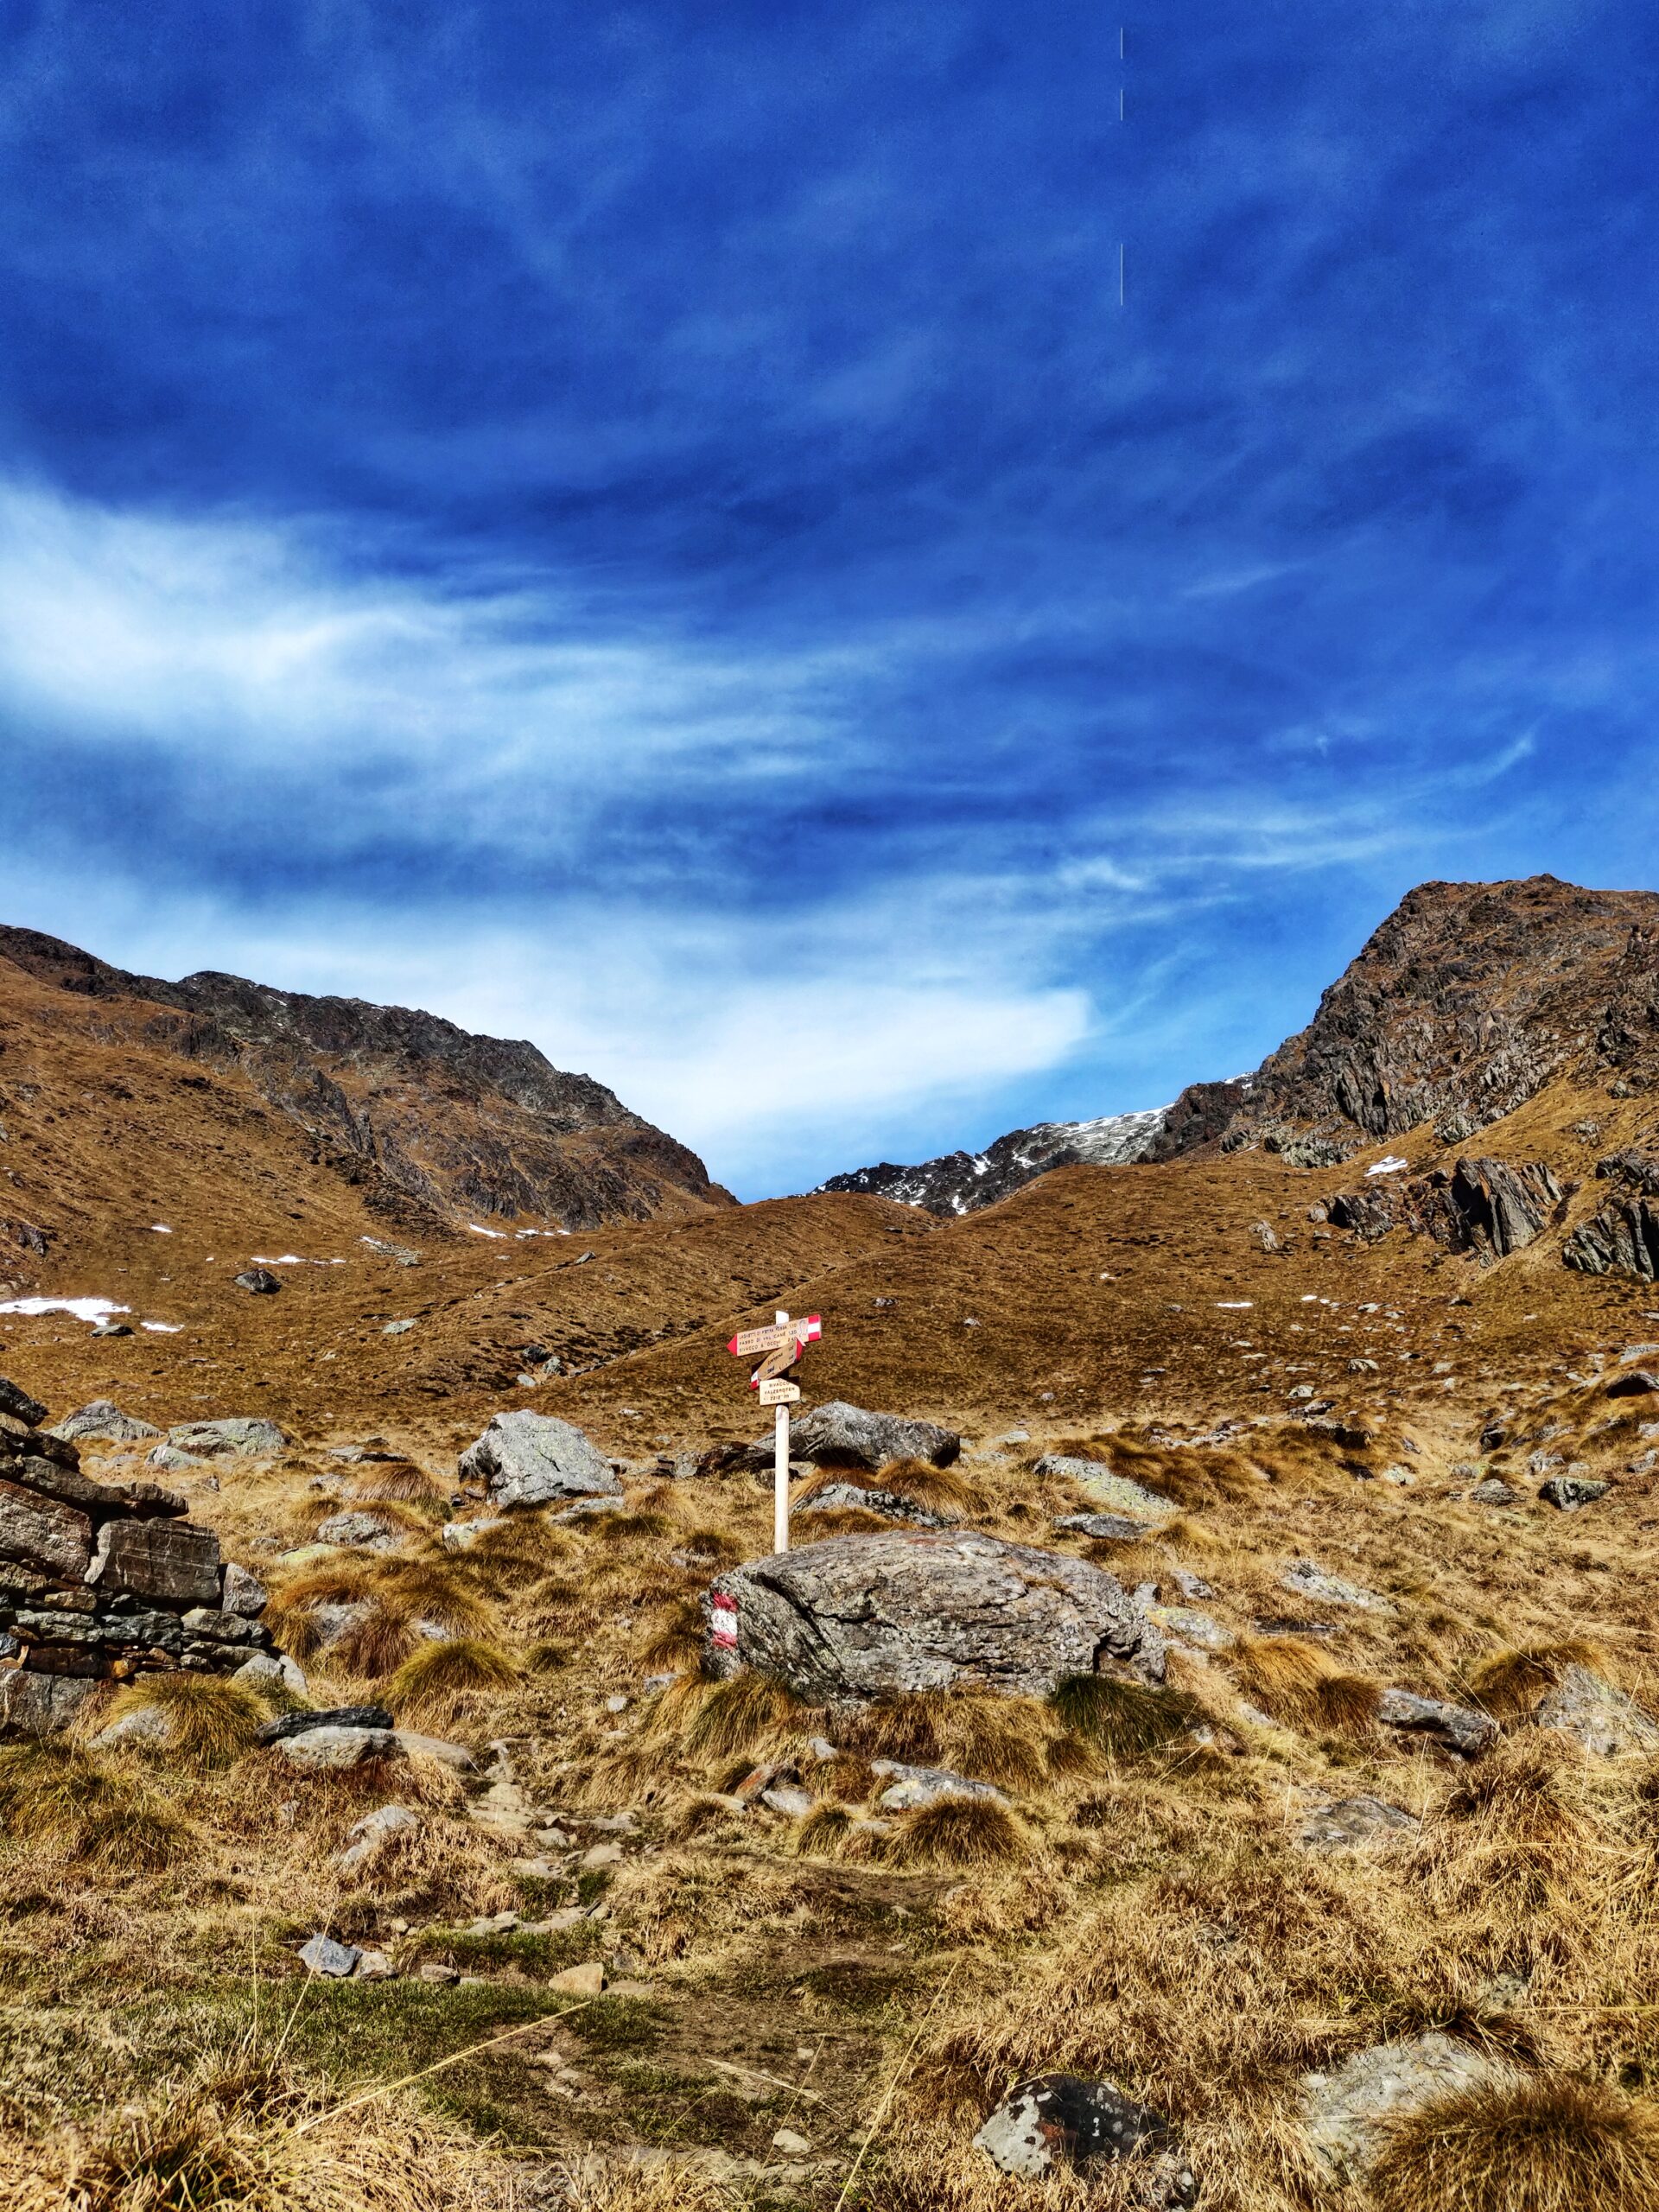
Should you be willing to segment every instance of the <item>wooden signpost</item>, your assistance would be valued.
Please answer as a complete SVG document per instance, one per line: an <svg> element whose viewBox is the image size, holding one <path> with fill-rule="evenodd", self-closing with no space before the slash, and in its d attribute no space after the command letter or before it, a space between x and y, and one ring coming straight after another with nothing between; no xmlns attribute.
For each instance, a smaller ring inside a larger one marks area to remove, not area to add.
<svg viewBox="0 0 1659 2212"><path fill-rule="evenodd" d="M773 1325L741 1332L728 1341L728 1351L734 1356L764 1355L750 1377L749 1387L757 1392L760 1404L774 1408L774 1552L785 1552L789 1546L789 1405L800 1400L800 1386L787 1378L787 1370L797 1363L806 1344L822 1338L822 1321L817 1314L792 1319L787 1313L779 1311Z"/></svg>

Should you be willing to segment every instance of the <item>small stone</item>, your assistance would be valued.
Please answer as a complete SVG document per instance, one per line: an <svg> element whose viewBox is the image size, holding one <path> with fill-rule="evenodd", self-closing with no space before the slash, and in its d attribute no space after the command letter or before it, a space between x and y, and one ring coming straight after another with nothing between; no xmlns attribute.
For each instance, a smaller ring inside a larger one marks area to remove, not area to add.
<svg viewBox="0 0 1659 2212"><path fill-rule="evenodd" d="M1546 1481L1537 1493L1542 1500L1565 1512L1575 1511L1606 1496L1611 1486L1608 1483L1588 1479L1568 1473Z"/></svg>
<svg viewBox="0 0 1659 2212"><path fill-rule="evenodd" d="M1516 2069L1494 2055L1433 2030L1420 2037L1362 2050L1331 2072L1314 2072L1303 2076L1304 2119L1316 2153L1334 2178L1347 2183L1362 2176L1388 2139L1389 2125L1442 2097L1492 2082L1516 2079Z"/></svg>
<svg viewBox="0 0 1659 2212"><path fill-rule="evenodd" d="M304 1695L308 1688L307 1678L296 1662L284 1653L262 1652L254 1655L235 1670L230 1679L251 1685L278 1685L295 1694Z"/></svg>
<svg viewBox="0 0 1659 2212"><path fill-rule="evenodd" d="M353 1978L364 1980L396 1978L397 1969L391 1959L385 1951L376 1948L367 1948L360 1952L353 1970Z"/></svg>
<svg viewBox="0 0 1659 2212"><path fill-rule="evenodd" d="M1324 1571L1312 1560L1299 1560L1292 1562L1281 1577L1281 1586L1289 1592L1326 1604L1370 1611L1389 1611L1387 1601L1353 1584Z"/></svg>
<svg viewBox="0 0 1659 2212"><path fill-rule="evenodd" d="M311 1771L339 1770L355 1767L372 1759L396 1757L398 1750L397 1738L391 1730L324 1726L279 1740L276 1749L291 1765Z"/></svg>
<svg viewBox="0 0 1659 2212"><path fill-rule="evenodd" d="M1080 1534L1095 1540L1129 1543L1141 1541L1148 1533L1145 1523L1113 1514L1079 1513L1057 1516L1052 1524L1056 1529Z"/></svg>
<svg viewBox="0 0 1659 2212"><path fill-rule="evenodd" d="M615 1693L605 1697L604 1706L606 1712L613 1714L620 1714L628 1709L630 1700L626 1694Z"/></svg>
<svg viewBox="0 0 1659 2212"><path fill-rule="evenodd" d="M413 1330L416 1324L414 1319L404 1319L392 1321L385 1325L380 1333L387 1337L402 1335Z"/></svg>
<svg viewBox="0 0 1659 2212"><path fill-rule="evenodd" d="M406 1756L431 1759L459 1773L471 1773L476 1770L477 1762L473 1753L466 1748L444 1740L407 1730L394 1731L395 1749Z"/></svg>
<svg viewBox="0 0 1659 2212"><path fill-rule="evenodd" d="M493 1516L473 1520L452 1521L442 1525L438 1531L438 1540L446 1551L458 1553L471 1548L486 1533L505 1525L505 1516Z"/></svg>
<svg viewBox="0 0 1659 2212"><path fill-rule="evenodd" d="M233 1279L235 1285L253 1294L266 1295L275 1294L283 1288L282 1281L267 1268L252 1268L238 1274Z"/></svg>
<svg viewBox="0 0 1659 2212"><path fill-rule="evenodd" d="M173 1728L168 1713L159 1706L145 1706L130 1712L99 1732L92 1739L92 1748L99 1751L148 1746L165 1746L170 1740Z"/></svg>
<svg viewBox="0 0 1659 2212"><path fill-rule="evenodd" d="M1144 2204L1161 2208L1188 2207L1198 2202L1198 2182L1172 2144L1168 2125L1159 2114L1135 2103L1109 2081L1057 2073L1015 2084L982 2126L973 2141L1001 2171L1022 2179L1040 2180L1069 2169L1086 2177L1128 2157L1147 2164L1146 2180L1154 2181L1153 2158L1158 2161L1157 2188L1140 2199Z"/></svg>
<svg viewBox="0 0 1659 2212"><path fill-rule="evenodd" d="M817 1802L809 1791L795 1784L776 1783L761 1793L760 1802L771 1809L792 1819L804 1818L814 1809Z"/></svg>
<svg viewBox="0 0 1659 2212"><path fill-rule="evenodd" d="M396 1523L382 1516L364 1510L348 1510L329 1516L316 1529L316 1541L346 1548L385 1553L397 1548L403 1534Z"/></svg>
<svg viewBox="0 0 1659 2212"><path fill-rule="evenodd" d="M791 2129L784 2126L776 2132L772 2139L772 2147L785 2158L801 2158L810 2154L811 2147L810 2141Z"/></svg>
<svg viewBox="0 0 1659 2212"><path fill-rule="evenodd" d="M1497 1726L1489 1715L1448 1702L1422 1697L1391 1688L1384 1689L1378 1702L1377 1719L1382 1726L1408 1732L1423 1733L1460 1757L1475 1758L1488 1751L1498 1738Z"/></svg>
<svg viewBox="0 0 1659 2212"><path fill-rule="evenodd" d="M597 1997L605 1988L606 1975L603 1962L591 1961L565 1968L550 1978L548 1986L556 1991L587 1998Z"/></svg>
<svg viewBox="0 0 1659 2212"><path fill-rule="evenodd" d="M297 1956L310 1974L343 1979L352 1974L362 1954L354 1947L341 1943L322 1933L313 1936L301 1949Z"/></svg>
<svg viewBox="0 0 1659 2212"><path fill-rule="evenodd" d="M1407 1811L1369 1795L1331 1803L1309 1815L1299 1833L1299 1841L1312 1848L1349 1848L1392 1835L1416 1830L1421 1823Z"/></svg>
<svg viewBox="0 0 1659 2212"><path fill-rule="evenodd" d="M393 1718L389 1708L371 1705L288 1712L263 1723L257 1733L255 1742L265 1746L312 1731L327 1728L341 1728L387 1732L393 1727Z"/></svg>
<svg viewBox="0 0 1659 2212"><path fill-rule="evenodd" d="M580 1862L583 1870L589 1871L614 1866L621 1862L625 1855L620 1844L607 1841L592 1846L583 1854Z"/></svg>
<svg viewBox="0 0 1659 2212"><path fill-rule="evenodd" d="M1500 1478L1491 1478L1478 1483L1469 1493L1471 1502L1491 1507L1505 1507L1519 1503L1519 1494Z"/></svg>
<svg viewBox="0 0 1659 2212"><path fill-rule="evenodd" d="M418 1815L408 1808L396 1802L382 1806L357 1821L348 1832L347 1846L335 1856L334 1864L338 1871L348 1873L370 1862L395 1835L411 1837L421 1831L422 1823Z"/></svg>
<svg viewBox="0 0 1659 2212"><path fill-rule="evenodd" d="M156 1439L162 1433L157 1427L124 1412L111 1400L99 1399L89 1402L53 1426L50 1433L64 1441L78 1441L87 1439L115 1442L129 1442Z"/></svg>
<svg viewBox="0 0 1659 2212"><path fill-rule="evenodd" d="M423 1981L446 1986L454 1985L460 1980L459 1970L451 1965L435 1961L430 1961L421 1964L417 1970L417 1978Z"/></svg>
<svg viewBox="0 0 1659 2212"><path fill-rule="evenodd" d="M876 1800L879 1811L889 1814L931 1804L948 1799L988 1802L1007 1806L1008 1799L992 1785L966 1777L952 1770L879 1758L870 1762L873 1772L888 1778L888 1785Z"/></svg>
<svg viewBox="0 0 1659 2212"><path fill-rule="evenodd" d="M1659 1748L1659 1726L1627 1695L1582 1665L1569 1666L1534 1710L1532 1724L1566 1734L1588 1751L1605 1758L1634 1752L1650 1754Z"/></svg>
<svg viewBox="0 0 1659 2212"><path fill-rule="evenodd" d="M168 1441L180 1450L205 1456L258 1457L273 1456L283 1450L287 1439L278 1425L267 1418L252 1416L229 1416L198 1422L176 1425L168 1431Z"/></svg>

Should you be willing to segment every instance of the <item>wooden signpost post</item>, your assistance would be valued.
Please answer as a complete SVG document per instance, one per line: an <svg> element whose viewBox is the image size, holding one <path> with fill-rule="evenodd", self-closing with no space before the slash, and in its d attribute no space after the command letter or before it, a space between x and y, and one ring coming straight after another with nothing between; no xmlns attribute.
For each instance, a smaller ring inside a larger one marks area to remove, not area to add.
<svg viewBox="0 0 1659 2212"><path fill-rule="evenodd" d="M787 1379L787 1370L797 1363L807 1344L822 1338L822 1320L817 1314L792 1320L786 1312L779 1311L773 1325L741 1332L728 1341L728 1351L736 1356L764 1355L751 1376L749 1388L757 1391L760 1403L774 1408L774 1551L780 1554L789 1548L789 1406L801 1398L799 1385Z"/></svg>

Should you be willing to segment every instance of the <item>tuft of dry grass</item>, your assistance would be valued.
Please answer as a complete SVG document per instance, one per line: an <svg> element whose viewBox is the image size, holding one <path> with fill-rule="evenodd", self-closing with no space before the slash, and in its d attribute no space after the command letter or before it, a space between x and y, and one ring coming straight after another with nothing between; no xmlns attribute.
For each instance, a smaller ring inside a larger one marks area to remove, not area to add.
<svg viewBox="0 0 1659 2212"><path fill-rule="evenodd" d="M690 2160L671 2157L646 2163L605 2165L600 2171L591 2171L587 2164L565 2170L562 2201L571 2212L727 2212L735 2200L702 2168Z"/></svg>
<svg viewBox="0 0 1659 2212"><path fill-rule="evenodd" d="M0 1746L0 1831L11 1841L35 1845L67 1860L109 1864L140 1871L169 1865L191 1839L188 1824L147 1792L79 1749L48 1738Z"/></svg>
<svg viewBox="0 0 1659 2212"><path fill-rule="evenodd" d="M694 1665L701 1656L705 1632L700 1604L696 1598L683 1598L671 1601L663 1611L659 1624L641 1651L641 1662L648 1671L656 1672L683 1669Z"/></svg>
<svg viewBox="0 0 1659 2212"><path fill-rule="evenodd" d="M502 2204L486 2158L470 2141L423 2113L381 2097L365 2101L339 2124L326 2118L328 2102L289 2082L276 2063L259 2060L243 2050L226 2062L206 2062L192 2075L167 2082L142 2105L125 2107L96 2141L71 2153L60 2202L79 2212L486 2212Z"/></svg>
<svg viewBox="0 0 1659 2212"><path fill-rule="evenodd" d="M1289 1726L1357 1733L1370 1730L1375 1720L1382 1686L1368 1676L1346 1672L1321 1646L1306 1637L1241 1637L1230 1656L1244 1694L1275 1719Z"/></svg>
<svg viewBox="0 0 1659 2212"><path fill-rule="evenodd" d="M353 1503L397 1503L431 1507L441 1505L447 1495L442 1484L414 1463L372 1465L348 1485L345 1494Z"/></svg>
<svg viewBox="0 0 1659 2212"><path fill-rule="evenodd" d="M206 1764L218 1764L234 1758L251 1747L259 1726L270 1717L271 1704L248 1685L215 1675L178 1673L141 1676L122 1688L111 1703L107 1718L112 1723L137 1712L155 1712L163 1715L168 1724L167 1751Z"/></svg>
<svg viewBox="0 0 1659 2212"><path fill-rule="evenodd" d="M653 1743L677 1745L683 1757L709 1764L758 1753L799 1719L803 1712L786 1688L771 1678L749 1669L714 1684L688 1675L667 1688L653 1710L645 1732Z"/></svg>
<svg viewBox="0 0 1659 2212"><path fill-rule="evenodd" d="M1379 2212L1635 2212L1635 2208L1659 2204L1659 2108L1590 2082L1553 2073L1518 2081L1484 2082L1437 2101L1392 2124L1384 2150L1369 2175L1370 2199Z"/></svg>
<svg viewBox="0 0 1659 2212"><path fill-rule="evenodd" d="M453 1709L456 1700L468 1694L509 1689L518 1682L523 1669L512 1656L495 1644L478 1638L458 1637L429 1643L403 1662L385 1684L385 1694L393 1711L417 1713Z"/></svg>
<svg viewBox="0 0 1659 2212"><path fill-rule="evenodd" d="M897 1815L891 1834L884 1841L883 1856L898 1865L920 1866L981 1866L1019 1859L1029 1849L1027 1833L1012 1812L993 1799L945 1798Z"/></svg>
<svg viewBox="0 0 1659 2212"><path fill-rule="evenodd" d="M1482 1707L1500 1720L1517 1719L1529 1714L1568 1669L1577 1665L1595 1673L1605 1673L1606 1656L1597 1645L1586 1640L1570 1638L1499 1649L1477 1662L1467 1674L1469 1693Z"/></svg>
<svg viewBox="0 0 1659 2212"><path fill-rule="evenodd" d="M1195 1700L1178 1690L1157 1688L1104 1675L1076 1675L1065 1679L1050 1699L1054 1712L1068 1733L1086 1742L1109 1758L1127 1761L1154 1756L1184 1738L1205 1716Z"/></svg>
<svg viewBox="0 0 1659 2212"><path fill-rule="evenodd" d="M874 1700L837 1724L838 1740L844 1752L946 1767L1018 1792L1038 1789L1046 1777L1048 1745L1058 1732L1055 1719L1039 1701L968 1686Z"/></svg>

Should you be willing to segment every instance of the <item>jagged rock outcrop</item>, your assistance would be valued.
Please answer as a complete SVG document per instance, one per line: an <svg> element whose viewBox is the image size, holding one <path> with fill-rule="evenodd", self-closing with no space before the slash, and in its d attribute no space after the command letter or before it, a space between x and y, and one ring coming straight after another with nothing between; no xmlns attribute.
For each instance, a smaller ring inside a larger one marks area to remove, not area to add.
<svg viewBox="0 0 1659 2212"><path fill-rule="evenodd" d="M1378 1179L1330 1199L1327 1216L1332 1224L1373 1242L1397 1225L1428 1236L1447 1249L1499 1260L1534 1242L1565 1197L1551 1169L1543 1162L1515 1164L1491 1158L1459 1159L1451 1171L1438 1168L1403 1184Z"/></svg>
<svg viewBox="0 0 1659 2212"><path fill-rule="evenodd" d="M556 1418L517 1409L494 1414L481 1436L460 1457L459 1473L463 1484L477 1488L499 1509L525 1508L574 1498L621 1496L621 1484L608 1462L580 1428Z"/></svg>
<svg viewBox="0 0 1659 2212"><path fill-rule="evenodd" d="M1078 1122L1045 1123L1002 1135L982 1153L957 1152L909 1166L884 1163L836 1175L818 1187L823 1191L869 1193L919 1207L940 1216L960 1215L992 1205L1042 1174L1068 1165L1125 1165L1147 1157L1163 1130L1166 1109L1128 1112Z"/></svg>
<svg viewBox="0 0 1659 2212"><path fill-rule="evenodd" d="M706 1668L717 1675L750 1667L777 1678L806 1702L830 1703L943 1688L963 1679L1033 1696L1047 1695L1064 1677L1123 1664L1148 1680L1162 1679L1164 1641L1139 1604L1105 1571L1077 1559L973 1533L928 1534L894 1531L832 1539L749 1562L717 1579L705 1598Z"/></svg>
<svg viewBox="0 0 1659 2212"><path fill-rule="evenodd" d="M941 1468L953 1464L960 1455L961 1440L957 1433L931 1421L873 1412L840 1401L830 1401L791 1421L788 1449L790 1460L819 1467L847 1467L874 1471L900 1459L920 1459ZM758 1440L736 1457L735 1464L748 1471L766 1474L774 1465L774 1440L769 1434Z"/></svg>
<svg viewBox="0 0 1659 2212"><path fill-rule="evenodd" d="M99 1679L120 1679L146 1670L232 1672L271 1641L250 1599L254 1580L222 1560L216 1534L189 1522L185 1501L149 1480L98 1482L81 1473L77 1445L8 1414L0 1414L0 1726L33 1733L66 1725L81 1697ZM51 1677L52 1686L12 1678Z"/></svg>
<svg viewBox="0 0 1659 2212"><path fill-rule="evenodd" d="M1313 1021L1238 1085L1195 1085L1175 1102L1154 1156L1166 1159L1219 1141L1225 1147L1259 1143L1300 1164L1327 1165L1363 1144L1432 1123L1441 1142L1459 1144L1534 1096L1554 1076L1572 1067L1586 1081L1659 1076L1659 894L1587 890L1545 876L1493 885L1428 882L1412 890L1322 998Z"/></svg>
<svg viewBox="0 0 1659 2212"><path fill-rule="evenodd" d="M194 1065L238 1072L306 1135L316 1161L384 1196L392 1213L430 1214L434 1225L459 1214L537 1215L576 1229L613 1220L694 1212L734 1203L692 1152L631 1111L593 1077L556 1070L531 1043L477 1036L426 1012L277 989L209 970L173 982L122 971L63 942L32 931L0 926L0 958L64 994L128 1005L135 1036Z"/></svg>
<svg viewBox="0 0 1659 2212"><path fill-rule="evenodd" d="M1628 1150L1598 1161L1597 1178L1621 1186L1618 1195L1577 1227L1565 1241L1561 1256L1567 1267L1593 1275L1619 1274L1650 1281L1659 1278L1659 1156L1637 1150Z"/></svg>

